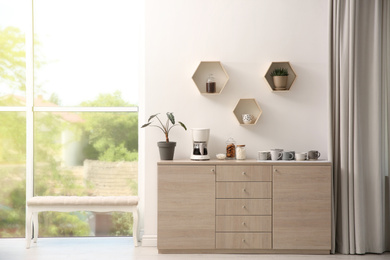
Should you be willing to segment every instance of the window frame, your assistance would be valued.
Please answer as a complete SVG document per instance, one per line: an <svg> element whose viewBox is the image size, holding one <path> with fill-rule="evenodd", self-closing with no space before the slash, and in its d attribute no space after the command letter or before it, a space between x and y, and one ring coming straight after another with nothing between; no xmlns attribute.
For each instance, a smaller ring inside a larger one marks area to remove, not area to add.
<svg viewBox="0 0 390 260"><path fill-rule="evenodd" d="M139 106L123 107L78 107L72 106L54 107L34 106L34 0L26 0L26 5L28 5L28 9L27 16L25 21L26 25L25 36L26 62L26 102L25 106L5 107L0 107L0 111L6 111L13 112L18 111L26 113L26 201L34 196L34 119L34 112L120 112L139 113ZM26 216L25 228L27 233L27 214Z"/></svg>

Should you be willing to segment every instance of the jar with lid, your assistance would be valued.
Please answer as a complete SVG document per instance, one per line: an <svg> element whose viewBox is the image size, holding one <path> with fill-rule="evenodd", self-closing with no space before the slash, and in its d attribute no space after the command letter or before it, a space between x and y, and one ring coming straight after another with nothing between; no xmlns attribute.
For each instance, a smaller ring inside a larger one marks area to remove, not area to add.
<svg viewBox="0 0 390 260"><path fill-rule="evenodd" d="M236 159L239 160L245 160L246 158L246 149L245 145L237 145L236 150Z"/></svg>
<svg viewBox="0 0 390 260"><path fill-rule="evenodd" d="M235 159L236 155L236 153L235 140L233 138L229 138L226 142L226 159Z"/></svg>
<svg viewBox="0 0 390 260"><path fill-rule="evenodd" d="M206 85L206 92L209 93L215 93L216 91L216 82L214 77L213 74L210 74L207 80Z"/></svg>

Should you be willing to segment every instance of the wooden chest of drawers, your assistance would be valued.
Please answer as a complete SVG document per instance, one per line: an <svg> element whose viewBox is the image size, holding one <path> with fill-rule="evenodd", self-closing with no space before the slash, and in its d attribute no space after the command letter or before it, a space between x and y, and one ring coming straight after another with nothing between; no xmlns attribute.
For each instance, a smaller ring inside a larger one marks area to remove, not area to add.
<svg viewBox="0 0 390 260"><path fill-rule="evenodd" d="M327 162L259 162L246 160L244 161L163 161L158 163L158 249L160 253L301 253L329 254L331 247L331 164Z"/></svg>
<svg viewBox="0 0 390 260"><path fill-rule="evenodd" d="M272 249L271 219L272 213L272 197L271 166L216 166L216 226L220 228L216 228L216 249L238 248L255 249Z"/></svg>

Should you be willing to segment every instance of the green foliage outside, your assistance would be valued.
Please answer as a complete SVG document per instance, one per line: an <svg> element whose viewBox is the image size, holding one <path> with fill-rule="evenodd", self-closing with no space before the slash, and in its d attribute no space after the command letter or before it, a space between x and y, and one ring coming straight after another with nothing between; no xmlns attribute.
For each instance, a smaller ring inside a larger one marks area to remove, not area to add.
<svg viewBox="0 0 390 260"><path fill-rule="evenodd" d="M35 112L34 120L34 195L89 195L94 187L75 173L75 167L69 167L65 165L62 157L64 145L61 141L64 133L70 133L73 142L83 144L82 157L78 158L81 164L84 159L90 159L110 162L123 161L138 161L138 113L88 112L78 114L82 120L76 123L67 121L58 113ZM26 138L26 122L25 113L19 112L0 112L0 182L4 184L0 190L0 237L24 237L25 227L25 203L26 189L25 184ZM5 84L16 91L25 91L25 66L24 35L17 29L9 27L0 31L0 84ZM85 212L66 213L54 212L46 212L39 215L40 227L40 236L89 236L91 232L89 225L86 221L91 217L91 213ZM112 229L109 235L131 235L132 217L127 213L113 213L111 217L113 222ZM81 106L130 106L123 99L119 91L112 94L100 94L96 100L83 102ZM13 105L20 105L19 100L9 96L5 98L0 97L0 106ZM54 92L50 99L52 103L60 104L60 98ZM129 189L137 190L137 180L129 182ZM38 65L43 64L42 60Z"/></svg>
<svg viewBox="0 0 390 260"><path fill-rule="evenodd" d="M8 27L4 29L0 28L0 83L5 83L11 88L16 89L21 91L25 91L25 59L26 55L25 50L25 37L23 33L18 28L12 27Z"/></svg>
<svg viewBox="0 0 390 260"><path fill-rule="evenodd" d="M85 131L88 132L89 144L85 149L85 154L88 159L96 159L104 161L138 161L138 113L103 113L83 113L82 117L85 121L84 126ZM82 103L81 105L90 107L103 106L101 107L110 106L123 107L131 105L122 100L121 93L117 91L112 94L100 94L96 100Z"/></svg>

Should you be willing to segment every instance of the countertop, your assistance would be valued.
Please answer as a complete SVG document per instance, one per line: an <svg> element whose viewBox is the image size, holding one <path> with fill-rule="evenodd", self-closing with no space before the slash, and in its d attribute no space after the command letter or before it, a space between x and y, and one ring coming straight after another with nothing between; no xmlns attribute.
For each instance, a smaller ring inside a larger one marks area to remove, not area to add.
<svg viewBox="0 0 390 260"><path fill-rule="evenodd" d="M162 160L157 163L159 165L197 165L195 164L202 165L314 165L318 166L323 165L331 165L331 162L327 160L307 160L303 161L285 160L271 161L273 160L262 161L258 161L253 159L241 160L225 160L227 159L221 160L215 159L199 161L192 160L186 159L188 160Z"/></svg>

